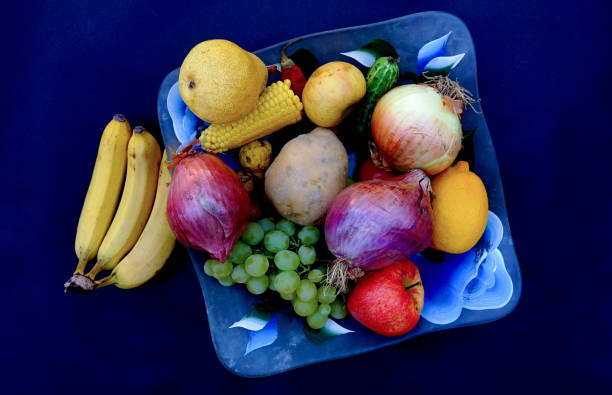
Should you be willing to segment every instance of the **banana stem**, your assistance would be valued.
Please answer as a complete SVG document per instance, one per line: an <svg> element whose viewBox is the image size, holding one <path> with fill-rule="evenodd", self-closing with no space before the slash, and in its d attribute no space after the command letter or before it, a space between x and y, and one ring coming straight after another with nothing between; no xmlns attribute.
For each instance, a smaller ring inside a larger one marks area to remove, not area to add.
<svg viewBox="0 0 612 395"><path fill-rule="evenodd" d="M94 290L95 285L93 281L87 277L80 274L74 274L64 285L64 290L65 294L69 294L71 292L84 293L88 293Z"/></svg>
<svg viewBox="0 0 612 395"><path fill-rule="evenodd" d="M117 280L116 281L116 277L113 272L110 275L99 280L95 281L95 289L96 289L110 285L115 284Z"/></svg>
<svg viewBox="0 0 612 395"><path fill-rule="evenodd" d="M92 268L87 274L86 276L93 280L94 280L97 275L102 271L104 266L104 262L98 261L97 261L95 265Z"/></svg>
<svg viewBox="0 0 612 395"><path fill-rule="evenodd" d="M73 274L83 274L87 263L89 261L85 258L82 258L81 260L80 258L77 266L76 269Z"/></svg>

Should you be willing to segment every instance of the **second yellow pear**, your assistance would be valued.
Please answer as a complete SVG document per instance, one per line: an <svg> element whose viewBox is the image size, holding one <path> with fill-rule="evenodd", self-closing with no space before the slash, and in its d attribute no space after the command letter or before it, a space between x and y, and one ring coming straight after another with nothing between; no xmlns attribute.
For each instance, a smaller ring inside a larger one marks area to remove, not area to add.
<svg viewBox="0 0 612 395"><path fill-rule="evenodd" d="M303 91L302 98L305 113L312 122L319 126L327 128L338 126L353 110L366 93L366 82L362 72L356 67L348 63L340 61L334 61L325 64L316 69L307 81Z"/></svg>

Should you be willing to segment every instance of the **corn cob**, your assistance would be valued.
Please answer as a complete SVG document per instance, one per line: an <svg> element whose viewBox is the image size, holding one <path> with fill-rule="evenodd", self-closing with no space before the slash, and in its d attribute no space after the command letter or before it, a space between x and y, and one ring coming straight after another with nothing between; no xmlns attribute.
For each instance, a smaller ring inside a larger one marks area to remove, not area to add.
<svg viewBox="0 0 612 395"><path fill-rule="evenodd" d="M302 119L302 112L303 106L298 96L296 96L290 88L291 82L288 80L277 82L265 88L254 109L246 116L236 121L228 123L212 124L202 132L200 139L203 149L212 152L222 152L236 148L270 134L286 126L296 123Z"/></svg>

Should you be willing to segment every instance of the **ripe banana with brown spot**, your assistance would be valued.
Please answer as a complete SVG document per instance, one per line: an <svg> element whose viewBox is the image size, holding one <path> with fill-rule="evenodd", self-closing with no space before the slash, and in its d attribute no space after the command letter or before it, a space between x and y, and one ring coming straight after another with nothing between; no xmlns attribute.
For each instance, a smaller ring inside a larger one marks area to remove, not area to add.
<svg viewBox="0 0 612 395"><path fill-rule="evenodd" d="M165 150L160 167L154 206L148 221L140 237L131 251L118 263L109 276L96 282L96 288L114 284L118 287L126 289L136 287L143 284L151 278L162 268L175 246L176 238L167 220L166 209L171 178Z"/></svg>
<svg viewBox="0 0 612 395"><path fill-rule="evenodd" d="M158 173L161 156L160 148L154 137L141 126L137 126L134 130L128 144L127 157L127 171L125 184L120 203L114 218L98 251L96 264L86 276L93 280L100 271L113 269L122 258L134 245L140 236L150 215L156 192Z"/></svg>
<svg viewBox="0 0 612 395"><path fill-rule="evenodd" d="M79 220L75 240L75 251L79 261L74 274L83 274L87 262L95 258L98 253L99 248L115 214L115 210L120 196L126 171L127 151L128 145L131 135L131 128L126 118L120 114L116 114L103 131L93 172Z"/></svg>

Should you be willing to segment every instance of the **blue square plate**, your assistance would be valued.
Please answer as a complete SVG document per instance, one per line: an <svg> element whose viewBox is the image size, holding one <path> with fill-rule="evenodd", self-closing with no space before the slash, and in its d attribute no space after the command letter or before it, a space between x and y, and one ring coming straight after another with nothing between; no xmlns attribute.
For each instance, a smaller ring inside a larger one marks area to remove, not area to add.
<svg viewBox="0 0 612 395"><path fill-rule="evenodd" d="M513 282L513 294L511 300L503 308L491 310L463 310L458 320L446 325L436 325L422 319L413 330L404 336L393 338L381 336L369 331L351 318L338 321L341 325L356 332L334 338L323 344L314 344L306 338L302 330L304 320L296 316L278 315L279 337L273 344L244 355L248 337L247 330L228 327L239 320L260 298L247 292L243 286L223 287L213 278L206 276L203 272L204 254L191 250L189 252L204 295L213 344L222 364L233 373L248 377L268 376L299 367L319 362L347 357L391 345L428 333L457 327L481 324L500 319L510 313L518 303L521 290L521 280L519 267L510 232L499 170L493 145L480 104L476 104L477 113L468 110L461 120L465 130L477 127L477 131L474 135L474 149L476 156L474 171L482 178L488 192L490 210L498 215L505 231L499 248L504 258L506 268ZM417 70L416 53L424 43L453 31L447 46L448 54L466 53L465 58L450 74L478 98L475 50L469 31L460 19L450 14L439 12L423 12L373 24L318 33L306 36L300 47L307 49L316 55L321 64L335 60L352 61L339 53L356 49L375 38L385 39L394 46L401 58L401 72ZM158 97L158 115L161 129L169 156L175 152L179 144L174 136L172 122L167 109L166 99L170 88L178 79L178 67L163 80ZM278 63L283 42L254 52L267 64Z"/></svg>

